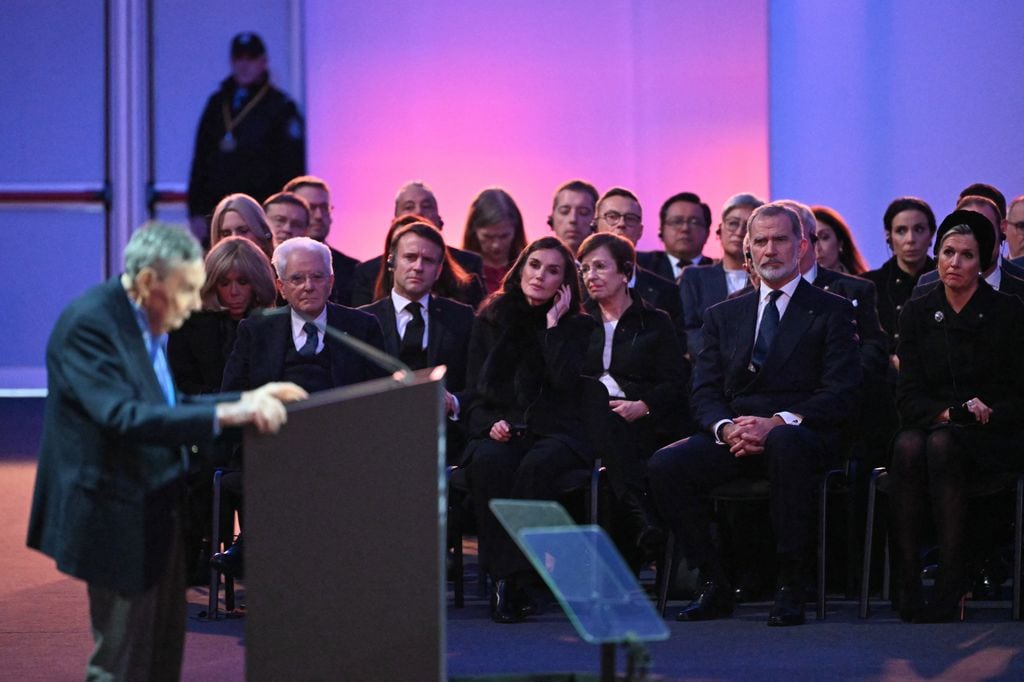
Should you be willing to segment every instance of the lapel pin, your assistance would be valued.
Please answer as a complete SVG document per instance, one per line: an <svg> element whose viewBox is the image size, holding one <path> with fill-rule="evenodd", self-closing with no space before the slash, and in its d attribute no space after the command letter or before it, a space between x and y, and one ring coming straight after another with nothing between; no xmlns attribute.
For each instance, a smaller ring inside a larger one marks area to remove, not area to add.
<svg viewBox="0 0 1024 682"><path fill-rule="evenodd" d="M934 320L939 323L943 322L944 318L944 315L942 311L936 311L934 314Z"/></svg>

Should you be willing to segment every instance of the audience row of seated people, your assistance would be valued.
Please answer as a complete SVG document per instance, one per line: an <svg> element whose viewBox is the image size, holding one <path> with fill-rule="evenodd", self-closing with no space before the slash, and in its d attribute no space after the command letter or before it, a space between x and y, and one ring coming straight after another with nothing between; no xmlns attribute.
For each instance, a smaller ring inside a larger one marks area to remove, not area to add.
<svg viewBox="0 0 1024 682"><path fill-rule="evenodd" d="M1015 355L1003 347L1024 322L1019 302L1006 293L1024 295L1020 269L999 256L1006 202L988 186L968 187L934 243L939 267L927 254L937 227L929 205L911 196L892 201L882 223L893 257L879 270L867 271L846 222L832 209L739 194L726 201L717 230L724 256L716 263L701 254L712 223L710 208L693 193L674 194L658 212L664 252L636 253L644 224L639 200L629 189L612 188L603 195L579 179L558 187L548 222L554 234L526 244L522 217L511 196L496 187L479 193L470 209L461 251L445 245L435 196L419 181L400 188L381 256L361 264L323 243L331 227L330 189L322 179L302 175L261 205L246 195L225 196L213 214L204 301L207 310L172 335L169 352L175 375L190 392L244 389L270 381L291 380L312 392L383 376L387 372L335 342L327 328L339 329L400 359L412 368L447 364L448 459L466 467L479 530L481 568L494 580L491 615L498 622L517 622L532 610L523 588L531 581L531 568L487 507L494 498L554 499L562 475L603 460L612 492L612 535L628 558L648 556L673 531L703 582L697 598L678 615L681 620L702 620L731 614L734 596L711 534L706 493L735 477L768 477L771 488L770 519L778 563L778 586L769 624L790 626L804 621L804 590L816 516L814 494L821 472L856 440L872 463L885 463L895 435L894 504L903 589L900 613L908 620L945 620L965 588L963 472L1020 470L1024 462L1010 447L1021 426L1021 397L996 366ZM935 499L943 569L935 598L923 604L915 558L929 501ZM229 574L241 572L241 541L212 562Z"/></svg>

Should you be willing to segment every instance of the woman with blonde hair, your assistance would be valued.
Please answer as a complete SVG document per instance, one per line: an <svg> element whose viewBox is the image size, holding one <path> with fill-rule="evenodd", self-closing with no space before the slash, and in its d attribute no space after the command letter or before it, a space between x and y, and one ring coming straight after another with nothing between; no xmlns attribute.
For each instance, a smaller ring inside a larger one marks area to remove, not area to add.
<svg viewBox="0 0 1024 682"><path fill-rule="evenodd" d="M255 243L270 260L273 250L273 235L265 213L258 202L247 194L237 193L224 197L216 206L210 223L210 247L215 246L221 240L232 236L243 237Z"/></svg>

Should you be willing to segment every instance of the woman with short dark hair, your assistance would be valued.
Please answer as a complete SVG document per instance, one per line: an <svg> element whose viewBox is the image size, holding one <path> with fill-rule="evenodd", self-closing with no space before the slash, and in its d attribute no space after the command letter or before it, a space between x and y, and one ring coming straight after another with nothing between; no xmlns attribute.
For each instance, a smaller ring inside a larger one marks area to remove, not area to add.
<svg viewBox="0 0 1024 682"><path fill-rule="evenodd" d="M682 438L689 420L686 395L690 369L671 321L665 312L655 309L628 287L636 265L635 249L630 241L614 233L598 233L585 238L577 254L583 282L590 297L583 307L599 324L592 333L583 373L598 378L608 391L608 442L602 452L610 485L615 498L612 531L625 557L635 565L663 542L664 534L648 512L646 461L656 449Z"/></svg>

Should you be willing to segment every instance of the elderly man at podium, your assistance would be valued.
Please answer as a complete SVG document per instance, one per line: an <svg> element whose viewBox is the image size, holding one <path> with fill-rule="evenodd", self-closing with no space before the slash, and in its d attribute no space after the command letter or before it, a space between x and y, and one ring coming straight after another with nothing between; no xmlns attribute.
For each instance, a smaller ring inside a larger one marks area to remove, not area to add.
<svg viewBox="0 0 1024 682"><path fill-rule="evenodd" d="M55 559L60 571L86 581L95 646L87 667L87 679L177 680L180 675L186 616L183 522L189 443L211 440L230 427L253 423L262 432L276 432L287 417L281 401L301 399L306 393L295 384L272 384L238 395L183 396L177 392L166 357L167 335L200 307L200 292L205 276L200 246L187 232L172 226L154 225L136 231L125 249L124 273L92 289L66 307L51 334L46 353L48 390L44 427L27 544Z"/></svg>

